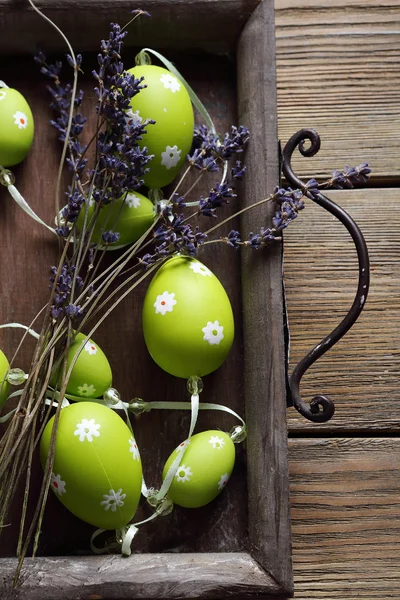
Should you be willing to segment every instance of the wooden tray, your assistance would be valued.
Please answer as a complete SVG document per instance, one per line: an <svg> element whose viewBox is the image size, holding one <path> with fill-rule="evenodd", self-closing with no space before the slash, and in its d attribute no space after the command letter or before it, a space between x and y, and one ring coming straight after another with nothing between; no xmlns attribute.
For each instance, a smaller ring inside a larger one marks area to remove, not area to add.
<svg viewBox="0 0 400 600"><path fill-rule="evenodd" d="M227 248L203 252L200 257L220 278L232 300L238 334L232 353L220 370L204 379L205 388L200 400L222 403L245 415L248 427L246 450L239 448L234 474L225 492L209 506L193 511L176 508L170 516L143 527L134 544L132 557L89 555L88 542L93 529L75 518L53 497L49 498L38 558L25 560L19 587L14 592L9 589L17 563L11 527L3 533L0 548L0 597L30 600L96 598L266 598L292 595L284 358L281 248L243 254L242 262L238 253ZM158 49L172 59L202 99L221 132L237 122L248 126L252 134L245 161L249 171L238 194L243 207L270 194L279 179L276 115L274 24L273 0L142 0L140 7L151 12L153 17L134 24L125 43L124 62L128 65L142 45ZM60 150L48 121L52 114L47 107L46 84L26 54L42 49L48 52L65 52L57 34L22 2L0 0L0 29L1 78L24 94L32 106L37 127L34 147L26 162L14 169L20 191L47 223L52 221L55 178ZM19 211L3 188L0 192L0 249L3 295L0 310L0 322L20 321L27 324L47 300L49 267L57 260L57 248L50 234ZM147 400L186 400L185 383L161 372L146 353L140 328L140 307L144 289L121 305L95 338L106 353L113 368L115 386L126 401L136 395ZM85 0L43 1L39 6L63 29L77 51L96 51L102 38L107 36L109 21L125 23L132 7L128 1ZM135 428L148 484L157 485L165 458L188 431L188 415L176 410L167 415L154 412L139 418ZM274 207L263 207L250 212L236 226L247 232L269 223ZM201 413L197 431L216 427L228 431L235 423L230 416ZM21 335L13 330L1 331L0 346L10 356ZM94 102L90 60L82 85L87 97L84 110L90 111ZM25 349L16 366L28 369L31 347ZM10 519L18 525L18 506ZM199 193L207 193L209 182Z"/></svg>

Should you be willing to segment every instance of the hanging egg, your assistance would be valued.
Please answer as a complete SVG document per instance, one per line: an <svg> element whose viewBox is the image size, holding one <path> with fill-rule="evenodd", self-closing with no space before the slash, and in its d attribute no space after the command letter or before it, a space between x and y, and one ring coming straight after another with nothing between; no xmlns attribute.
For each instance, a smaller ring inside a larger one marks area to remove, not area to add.
<svg viewBox="0 0 400 600"><path fill-rule="evenodd" d="M112 373L111 368L106 356L98 345L90 339L84 346L72 370L66 389L66 393L85 398L99 398L112 385ZM75 355L86 336L80 332L71 344L68 352L67 365L67 372ZM52 375L50 382L52 386L56 387L58 376L58 371Z"/></svg>
<svg viewBox="0 0 400 600"><path fill-rule="evenodd" d="M190 438L189 442L183 442L171 455L164 466L163 475L163 480L184 443L187 446L179 468L168 491L169 498L177 505L188 508L197 508L205 505L212 501L225 487L233 470L235 459L235 449L234 444L228 434L218 430L211 430L196 434Z"/></svg>
<svg viewBox="0 0 400 600"><path fill-rule="evenodd" d="M192 145L194 126L194 114L189 94L180 79L167 70L158 66L150 65L132 67L128 72L133 74L138 79L144 77L143 83L147 86L131 99L130 109L127 113L127 119L134 123L149 119L155 120L156 124L147 126L147 132L140 143L142 147L147 147L149 153L155 156L148 165L150 170L143 178L147 187L152 188L161 188L171 183L179 172Z"/></svg>
<svg viewBox="0 0 400 600"><path fill-rule="evenodd" d="M0 349L0 390L1 388L0 396L0 409L6 400L9 393L10 384L5 380L5 376L9 368L9 363L4 353Z"/></svg>
<svg viewBox="0 0 400 600"><path fill-rule="evenodd" d="M0 88L0 165L7 167L15 165L21 162L27 155L32 145L34 132L34 126L32 113L28 104L25 99L17 90L10 88Z"/></svg>
<svg viewBox="0 0 400 600"><path fill-rule="evenodd" d="M121 235L116 243L110 244L110 248L133 243L141 237L154 221L155 213L153 203L145 196L137 192L129 192L110 204L103 206L99 211L93 231L92 240L95 244L104 245L102 238L102 232L107 231L117 232ZM81 230L84 224L85 214L87 211L87 225L89 224L95 208L94 203L92 203L87 210L83 207L79 215L77 223Z"/></svg>
<svg viewBox="0 0 400 600"><path fill-rule="evenodd" d="M54 462L50 486L59 499L71 512L84 521L99 528L112 529L123 527L134 517L140 499L142 480L142 466L136 442L130 430L121 417L105 406L90 402L79 402L63 408L60 413L56 439ZM54 420L54 416L45 427L40 444L41 465L45 468Z"/></svg>
<svg viewBox="0 0 400 600"><path fill-rule="evenodd" d="M158 271L150 283L143 304L142 322L145 341L150 354L157 364L163 369L174 376L188 378L193 375L204 376L218 368L223 362L228 354L232 344L234 335L234 321L230 301L223 287L215 275L204 265L196 259L184 256L176 256L167 261Z"/></svg>

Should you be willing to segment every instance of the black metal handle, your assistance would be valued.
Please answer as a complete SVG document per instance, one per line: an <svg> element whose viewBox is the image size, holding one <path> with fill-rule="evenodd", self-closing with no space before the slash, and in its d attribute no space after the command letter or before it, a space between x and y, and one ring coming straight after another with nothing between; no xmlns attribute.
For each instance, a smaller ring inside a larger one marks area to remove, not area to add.
<svg viewBox="0 0 400 600"><path fill-rule="evenodd" d="M343 209L317 190L308 190L304 183L294 174L291 164L292 155L297 146L302 156L313 157L320 150L320 137L314 129L302 129L293 135L283 149L282 171L287 181L292 187L302 189L305 195L340 220L349 232L355 244L358 257L358 267L359 273L358 286L354 301L348 313L338 326L303 358L294 369L289 379L289 387L293 405L304 416L313 422L326 422L333 416L335 409L334 402L325 396L319 394L311 400L310 405L303 401L299 393L300 381L307 370L338 341L342 338L357 320L365 304L369 288L369 261L368 250L363 235L355 222ZM310 146L306 148L304 144L309 140Z"/></svg>

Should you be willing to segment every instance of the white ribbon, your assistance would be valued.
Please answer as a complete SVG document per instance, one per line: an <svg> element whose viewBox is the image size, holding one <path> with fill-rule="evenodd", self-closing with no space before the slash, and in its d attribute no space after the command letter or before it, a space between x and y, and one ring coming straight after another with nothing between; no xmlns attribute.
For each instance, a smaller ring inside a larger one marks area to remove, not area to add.
<svg viewBox="0 0 400 600"><path fill-rule="evenodd" d="M11 184L6 187L13 198L17 203L29 216L52 232L52 233L56 234L55 229L46 224L31 208L29 205L13 184Z"/></svg>
<svg viewBox="0 0 400 600"><path fill-rule="evenodd" d="M37 339L39 339L40 335L32 329L28 327L25 325L18 323L5 323L7 324L0 325L0 329L5 328L20 328L26 330L31 335Z"/></svg>

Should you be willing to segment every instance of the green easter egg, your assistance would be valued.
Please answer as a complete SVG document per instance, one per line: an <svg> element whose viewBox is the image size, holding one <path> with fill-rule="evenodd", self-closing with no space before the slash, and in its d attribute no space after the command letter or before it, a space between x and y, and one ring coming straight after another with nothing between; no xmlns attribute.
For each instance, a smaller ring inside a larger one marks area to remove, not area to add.
<svg viewBox="0 0 400 600"><path fill-rule="evenodd" d="M153 119L157 123L153 125L148 125L147 132L140 143L142 147L146 146L148 150L154 157L148 165L150 171L144 175L145 185L151 188L160 188L169 184L178 174L192 145L194 125L194 113L189 95L181 81L169 71L161 67L150 65L132 67L128 72L134 74L135 78L145 77L143 84L148 85L132 98L129 111L127 111L127 118L140 122L146 119Z"/></svg>
<svg viewBox="0 0 400 600"><path fill-rule="evenodd" d="M90 402L79 402L61 409L56 437L55 454L50 486L59 499L71 512L84 521L99 528L112 529L123 527L134 517L140 499L142 480L142 466L136 442L125 422L112 410L102 405ZM41 463L44 469L46 463L54 420L54 416L45 427L40 444Z"/></svg>
<svg viewBox="0 0 400 600"><path fill-rule="evenodd" d="M97 244L104 245L102 238L102 232L107 231L119 232L120 236L117 242L110 244L110 248L133 243L138 240L153 223L155 215L153 203L145 196L137 192L129 192L110 204L105 205L101 208L97 217L92 236L92 241ZM83 207L78 218L77 224L80 230L83 226L86 212L85 207ZM94 211L94 203L88 207L87 225L89 223Z"/></svg>
<svg viewBox="0 0 400 600"><path fill-rule="evenodd" d="M150 354L157 364L167 372L178 377L187 378L193 375L204 376L218 368L223 362L228 354L232 344L234 335L234 321L230 301L223 287L217 278L205 265L192 257L176 256L166 262L158 271L150 283L143 303L142 322L145 341Z"/></svg>
<svg viewBox="0 0 400 600"><path fill-rule="evenodd" d="M112 373L111 368L106 356L98 345L90 339L85 345L78 358L72 370L70 378L67 385L66 392L70 394L84 398L99 398L112 385ZM79 333L71 344L69 349L67 363L67 371L75 355L86 336L81 333ZM51 378L51 385L55 386L57 382L57 373L54 373Z"/></svg>
<svg viewBox="0 0 400 600"><path fill-rule="evenodd" d="M32 113L28 104L25 99L17 90L10 88L0 88L0 165L7 167L15 165L21 162L27 155L32 145L34 132L34 125Z"/></svg>
<svg viewBox="0 0 400 600"><path fill-rule="evenodd" d="M225 487L233 470L235 459L235 451L234 444L228 434L217 430L211 430L197 434L190 438L189 443L185 442L176 448L167 461L163 470L163 480L183 444L187 444L181 463L168 492L168 496L177 505L188 508L197 508L205 505L212 501Z"/></svg>
<svg viewBox="0 0 400 600"><path fill-rule="evenodd" d="M1 391L0 396L0 408L2 407L9 393L10 384L6 381L4 379L9 367L9 363L4 353L0 349L0 387Z"/></svg>

